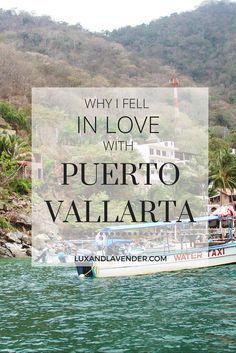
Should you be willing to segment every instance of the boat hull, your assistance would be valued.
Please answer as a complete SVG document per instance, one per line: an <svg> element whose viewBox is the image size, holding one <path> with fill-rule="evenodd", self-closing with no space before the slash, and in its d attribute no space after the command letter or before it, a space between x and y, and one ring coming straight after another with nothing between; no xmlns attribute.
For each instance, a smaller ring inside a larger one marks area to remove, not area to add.
<svg viewBox="0 0 236 353"><path fill-rule="evenodd" d="M210 267L236 263L236 241L229 244L200 249L196 249L184 252L177 252L169 254L156 254L156 258L160 258L161 261L130 261L126 262L116 261L110 261L100 262L96 261L91 264L92 271L89 272L91 277L119 277L124 276L145 275L158 273L193 269ZM81 263L76 264L78 273L81 273Z"/></svg>

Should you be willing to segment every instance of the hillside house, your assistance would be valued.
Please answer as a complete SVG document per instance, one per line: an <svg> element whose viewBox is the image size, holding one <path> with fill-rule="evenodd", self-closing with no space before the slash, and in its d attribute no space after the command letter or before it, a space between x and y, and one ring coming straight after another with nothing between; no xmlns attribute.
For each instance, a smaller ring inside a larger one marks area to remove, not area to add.
<svg viewBox="0 0 236 353"><path fill-rule="evenodd" d="M43 178L43 169L42 158L41 154L37 153L34 153L33 156L32 161L18 161L19 168L18 173L18 177L21 178L26 178L24 179L31 178L31 177L38 180L42 180Z"/></svg>
<svg viewBox="0 0 236 353"><path fill-rule="evenodd" d="M234 203L236 203L236 189L231 190L229 189L224 189L226 190L221 189L217 189L217 193L215 196L209 197L209 207L212 208L216 208L220 206L221 205L226 205Z"/></svg>
<svg viewBox="0 0 236 353"><path fill-rule="evenodd" d="M173 163L177 165L180 164L185 164L192 159L193 154L187 152L183 152L178 149L173 141L161 141L155 140L155 141L142 144L133 143L135 147L143 157L146 163L157 163L157 166L160 167L165 163ZM159 176L155 171L154 166L151 170L151 180L152 184L159 184ZM172 169L171 167L167 167L164 173L166 181L171 181L171 173Z"/></svg>

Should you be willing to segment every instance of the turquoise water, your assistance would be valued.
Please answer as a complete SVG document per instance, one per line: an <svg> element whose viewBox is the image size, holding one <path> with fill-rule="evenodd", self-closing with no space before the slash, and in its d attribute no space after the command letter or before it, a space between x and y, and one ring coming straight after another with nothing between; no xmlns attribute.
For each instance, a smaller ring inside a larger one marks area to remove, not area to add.
<svg viewBox="0 0 236 353"><path fill-rule="evenodd" d="M230 352L236 352L236 265L200 270L128 278L100 279L78 279L74 268L31 268L29 260L10 260L1 259L0 290L0 352L14 353L53 352L85 352L118 353L129 352L133 353L170 352L176 353L207 352L217 353Z"/></svg>

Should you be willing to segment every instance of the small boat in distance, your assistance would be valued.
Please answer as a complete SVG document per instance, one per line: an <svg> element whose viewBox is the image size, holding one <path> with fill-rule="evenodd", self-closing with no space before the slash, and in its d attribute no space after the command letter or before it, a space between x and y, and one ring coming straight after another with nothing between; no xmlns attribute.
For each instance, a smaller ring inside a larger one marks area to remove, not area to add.
<svg viewBox="0 0 236 353"><path fill-rule="evenodd" d="M164 222L114 226L106 227L97 235L96 240L100 249L96 254L84 257L79 255L75 257L75 263L79 277L113 277L154 274L157 273L209 267L236 263L236 236L235 231L236 217L230 216L225 217L223 216L214 215L203 217L195 218L195 222L190 224L189 220L184 220L180 223L173 221L169 223ZM150 236L157 241L148 242L150 246L140 246L140 233L147 243ZM121 232L130 238L127 239L117 239ZM115 235L115 239L110 238ZM156 240L160 238L160 242Z"/></svg>

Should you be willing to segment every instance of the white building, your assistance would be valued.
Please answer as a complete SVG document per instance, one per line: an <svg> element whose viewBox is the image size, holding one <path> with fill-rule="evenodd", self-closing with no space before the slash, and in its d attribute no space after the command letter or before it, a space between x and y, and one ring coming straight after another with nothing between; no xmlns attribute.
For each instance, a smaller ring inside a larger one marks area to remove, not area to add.
<svg viewBox="0 0 236 353"><path fill-rule="evenodd" d="M172 163L176 164L185 163L192 158L192 153L182 152L176 147L174 141L156 141L143 144L134 143L134 146L139 152L143 157L146 163L156 163L159 169L164 163ZM154 166L151 169L151 184L157 184L160 182L159 175L156 170ZM174 166L168 165L165 167L164 176L166 182L171 181L171 172Z"/></svg>

